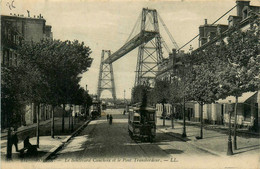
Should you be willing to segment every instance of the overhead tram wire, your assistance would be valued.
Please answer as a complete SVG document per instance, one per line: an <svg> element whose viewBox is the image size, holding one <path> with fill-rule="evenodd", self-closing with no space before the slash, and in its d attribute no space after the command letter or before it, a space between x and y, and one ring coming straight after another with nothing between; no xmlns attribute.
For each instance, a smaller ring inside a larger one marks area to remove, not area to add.
<svg viewBox="0 0 260 169"><path fill-rule="evenodd" d="M232 11L236 6L237 8L237 5L236 5L233 7L225 13L215 21L211 24L209 25L212 26L213 25L221 19L227 14ZM187 45L199 36L201 34L197 34L196 36L182 46L176 51L178 52Z"/></svg>

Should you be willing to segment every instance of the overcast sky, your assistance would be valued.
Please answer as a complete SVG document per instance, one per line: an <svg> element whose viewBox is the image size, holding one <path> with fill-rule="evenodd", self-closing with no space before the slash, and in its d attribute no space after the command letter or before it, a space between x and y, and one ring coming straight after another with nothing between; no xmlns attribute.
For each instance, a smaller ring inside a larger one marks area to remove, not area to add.
<svg viewBox="0 0 260 169"><path fill-rule="evenodd" d="M12 3L13 0L2 0L2 14L7 14L14 13L27 15L26 9L30 11L31 16L41 14L46 19L46 23L52 26L53 37L56 39L67 40L72 40L77 39L85 42L85 44L91 48L92 52L91 56L94 60L90 69L83 76L81 83L82 86L88 85L88 89L90 93L95 94L97 90L98 75L102 49L109 50L113 52L120 48L127 40L143 8L155 8L164 21L175 40L180 47L198 34L198 27L204 23L204 19L207 18L209 24L213 22L236 4L234 0L202 1L191 1L186 0L180 1L123 1L98 1L75 0L71 1L67 0L14 0L13 4L15 7L10 10L7 3ZM134 85L135 75L135 71L137 60L137 49L133 50L122 58L113 63L117 98L123 98L125 89L127 98L131 97L131 89ZM227 16L236 14L236 8L217 23L227 24ZM111 97L111 93L105 90L102 94L103 97ZM168 37L162 33L163 38L166 39L169 48L174 46L167 41ZM251 1L251 5L260 5L260 0ZM192 44L193 48L197 48L198 44L198 38ZM160 31L164 31L160 24ZM164 53L164 57L168 57L168 54ZM189 44L185 49L187 51L189 48Z"/></svg>

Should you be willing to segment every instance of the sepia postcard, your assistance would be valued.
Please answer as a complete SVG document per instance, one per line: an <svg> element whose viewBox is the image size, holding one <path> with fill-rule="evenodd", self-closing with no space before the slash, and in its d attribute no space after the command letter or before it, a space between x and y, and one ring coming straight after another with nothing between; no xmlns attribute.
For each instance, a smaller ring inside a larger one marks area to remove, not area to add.
<svg viewBox="0 0 260 169"><path fill-rule="evenodd" d="M260 110L259 68L260 64L259 52L260 0L49 0L1 0L1 169L61 169L70 168L81 169L85 168L94 169L152 169L156 168L165 169L258 169L260 165L260 144L259 140Z"/></svg>

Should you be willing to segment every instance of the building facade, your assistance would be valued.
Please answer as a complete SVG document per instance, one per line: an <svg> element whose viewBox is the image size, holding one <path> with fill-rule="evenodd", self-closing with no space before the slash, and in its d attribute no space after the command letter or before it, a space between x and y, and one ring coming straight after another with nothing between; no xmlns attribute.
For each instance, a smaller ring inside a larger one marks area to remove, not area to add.
<svg viewBox="0 0 260 169"><path fill-rule="evenodd" d="M208 24L206 18L204 25L199 26L199 47L194 51L198 50L202 50L211 45L218 42L221 39L226 40L228 34L233 26L237 26L243 31L250 29L253 25L255 20L259 19L260 13L260 6L251 6L250 1L246 1L238 0L236 3L237 16L230 15L228 18L228 25L218 24ZM245 93L239 98L238 109L238 125L243 126L250 127L258 125L259 127L260 117L260 92L255 91L257 92ZM228 120L227 108L230 99L229 97L223 100L219 100L212 104L207 104L203 106L203 120L206 122L216 124L227 124L229 119ZM173 65L174 59L182 56L183 52L176 53L174 49L167 60L166 58L160 67L159 72L157 75L157 79L162 79L171 80L174 70ZM193 102L188 102L186 109L186 113L187 119L194 121L199 121L200 119L199 113L202 106ZM234 123L234 114L231 120ZM232 98L233 102L234 104L234 98Z"/></svg>
<svg viewBox="0 0 260 169"><path fill-rule="evenodd" d="M29 41L38 42L44 39L52 39L53 37L50 25L46 25L46 20L40 15L36 17L31 18L28 13L28 18L23 15L9 14L11 15L1 15L1 66L4 67L13 66L17 66L19 60L18 55L16 51L18 46L21 45L22 41ZM41 104L39 108L33 103L25 103L22 111L21 118L21 125L31 124L36 122L36 114L39 109L39 120L45 120L50 118L50 106ZM1 119L3 124L6 121L5 118L8 118L2 113Z"/></svg>

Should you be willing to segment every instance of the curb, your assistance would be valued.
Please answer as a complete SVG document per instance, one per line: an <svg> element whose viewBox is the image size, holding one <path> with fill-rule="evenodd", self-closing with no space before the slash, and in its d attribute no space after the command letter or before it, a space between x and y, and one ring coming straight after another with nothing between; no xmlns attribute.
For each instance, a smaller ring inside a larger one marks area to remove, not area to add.
<svg viewBox="0 0 260 169"><path fill-rule="evenodd" d="M82 125L75 131L69 136L65 138L62 142L62 143L57 146L53 148L46 154L40 159L40 161L47 162L50 158L51 156L55 154L68 142L74 137L82 131L91 121L92 120L89 120Z"/></svg>
<svg viewBox="0 0 260 169"><path fill-rule="evenodd" d="M191 142L193 141L188 141L181 137L177 136L176 136L165 131L161 129L157 129L160 131L161 131L166 134L179 139L195 147L196 147L196 148L209 153L216 156L222 156L222 154L218 153L215 152L207 148L202 147L197 145L193 143Z"/></svg>

